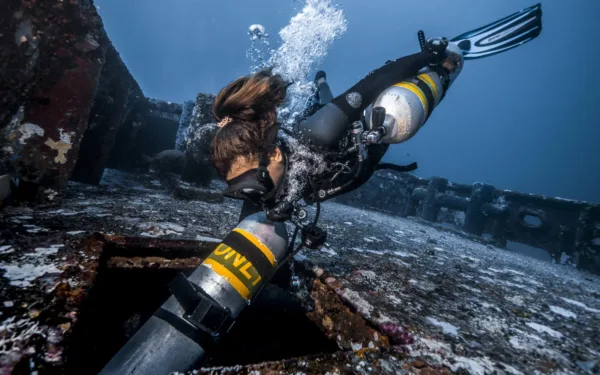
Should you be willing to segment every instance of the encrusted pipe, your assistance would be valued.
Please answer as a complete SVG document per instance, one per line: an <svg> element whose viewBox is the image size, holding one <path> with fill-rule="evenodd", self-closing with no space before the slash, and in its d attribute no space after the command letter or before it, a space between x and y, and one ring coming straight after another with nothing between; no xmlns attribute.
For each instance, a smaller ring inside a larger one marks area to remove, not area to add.
<svg viewBox="0 0 600 375"><path fill-rule="evenodd" d="M430 180L426 195L424 199L423 209L421 213L422 219L432 222L436 221L441 207L439 203L437 198L440 193L444 193L448 185L448 180L443 178L438 177L434 177Z"/></svg>
<svg viewBox="0 0 600 375"><path fill-rule="evenodd" d="M472 192L465 216L465 221L463 226L463 230L468 233L480 236L484 233L487 217L483 209L483 205L492 201L495 188L491 185L479 183L475 183L473 186Z"/></svg>

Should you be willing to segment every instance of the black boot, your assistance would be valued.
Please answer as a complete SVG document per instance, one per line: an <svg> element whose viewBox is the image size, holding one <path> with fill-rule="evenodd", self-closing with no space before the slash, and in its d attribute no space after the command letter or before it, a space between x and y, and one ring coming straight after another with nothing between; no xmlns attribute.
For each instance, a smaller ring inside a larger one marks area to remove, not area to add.
<svg viewBox="0 0 600 375"><path fill-rule="evenodd" d="M316 85L318 85L318 81L322 78L326 80L326 73L323 71L318 71L315 76L315 77L314 81Z"/></svg>

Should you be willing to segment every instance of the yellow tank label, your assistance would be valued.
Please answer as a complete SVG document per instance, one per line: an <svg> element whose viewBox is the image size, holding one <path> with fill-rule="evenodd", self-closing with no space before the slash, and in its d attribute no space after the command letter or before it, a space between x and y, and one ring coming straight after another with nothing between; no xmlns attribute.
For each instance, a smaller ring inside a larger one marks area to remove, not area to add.
<svg viewBox="0 0 600 375"><path fill-rule="evenodd" d="M419 99L424 109L426 115L428 112L428 103L424 94L420 88L416 85L414 83L408 82L402 82L395 85L395 86L404 88L410 91L416 95Z"/></svg>
<svg viewBox="0 0 600 375"><path fill-rule="evenodd" d="M435 83L428 74L421 74L416 78L420 79L428 85L432 92L434 96L435 102L439 101L439 94L438 89Z"/></svg>
<svg viewBox="0 0 600 375"><path fill-rule="evenodd" d="M251 299L254 294L260 286L261 276L256 269L248 259L230 247L224 244L220 244L204 261L203 264L211 269L226 280L241 296L247 300Z"/></svg>
<svg viewBox="0 0 600 375"><path fill-rule="evenodd" d="M252 234L240 228L235 228L233 231L238 233L242 235L262 252L274 267L277 263L276 259L274 255L268 247Z"/></svg>

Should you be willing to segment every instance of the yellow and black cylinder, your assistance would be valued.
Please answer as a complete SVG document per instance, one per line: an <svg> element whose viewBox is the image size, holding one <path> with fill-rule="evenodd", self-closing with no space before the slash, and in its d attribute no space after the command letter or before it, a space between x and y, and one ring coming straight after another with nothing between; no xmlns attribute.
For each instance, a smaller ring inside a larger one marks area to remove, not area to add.
<svg viewBox="0 0 600 375"><path fill-rule="evenodd" d="M238 224L203 262L201 266L190 276L190 280L195 283L224 307L228 308L234 318L250 303L262 286L272 278L280 265L288 256L288 235L284 224L269 221L263 211L250 216Z"/></svg>
<svg viewBox="0 0 600 375"><path fill-rule="evenodd" d="M384 123L387 133L382 139L382 143L390 144L401 143L413 137L429 118L435 108L442 100L448 87L453 83L460 73L463 61L457 65L461 67L446 77L442 77L439 73L428 67L423 69L414 77L394 85L382 92L372 105L372 107L383 107L387 111ZM365 114L367 121L368 128L372 127L371 115L368 110ZM455 56L459 56L455 46L451 42L448 49L453 52Z"/></svg>
<svg viewBox="0 0 600 375"><path fill-rule="evenodd" d="M201 292L202 298L207 297L210 303L202 306L214 305L219 308L196 309L191 315L196 316L198 312L207 319L206 324L213 323L217 326L222 316L218 317L215 312L226 313L228 322L234 321L273 276L278 268L289 258L288 249L288 235L284 222L275 223L268 221L263 211L246 218L232 231L225 238L187 279L183 284L189 284ZM190 313L182 303L182 297L190 297L191 302L197 298L193 290L187 294L172 295L159 309L135 334L102 371L101 375L118 374L139 375L190 371L201 360L206 356L206 351L210 349L205 340L197 340L198 324L203 325L205 321L189 321Z"/></svg>
<svg viewBox="0 0 600 375"><path fill-rule="evenodd" d="M249 303L263 284L271 278L277 269L279 261L276 257L277 252L272 250L260 237L242 228L234 228L227 236L204 261L201 265L211 270L213 274L211 278L217 276L228 283L231 288L245 301Z"/></svg>
<svg viewBox="0 0 600 375"><path fill-rule="evenodd" d="M398 83L384 91L377 99L374 103L372 107L384 107L386 110L386 118L384 122L387 132L381 142L390 144L399 143L406 141L416 134L419 129L423 126L435 108L439 103L444 94L444 90L441 78L437 73L427 69L411 79Z"/></svg>

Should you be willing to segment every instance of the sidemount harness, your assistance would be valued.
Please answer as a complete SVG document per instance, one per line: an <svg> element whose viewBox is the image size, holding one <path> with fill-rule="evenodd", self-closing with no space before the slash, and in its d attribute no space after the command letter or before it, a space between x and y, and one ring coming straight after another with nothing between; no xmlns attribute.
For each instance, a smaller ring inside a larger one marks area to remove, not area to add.
<svg viewBox="0 0 600 375"><path fill-rule="evenodd" d="M227 182L229 186L223 193L226 197L249 200L262 207L270 221L288 221L296 226L290 246L294 246L294 241L300 231L302 241L296 252L302 247L313 249L319 249L325 244L327 236L326 232L317 226L320 213L320 202L351 189L353 184L360 176L364 165L364 161L368 156L366 149L370 144L379 144L386 134L386 129L383 125L386 109L382 107L376 107L372 109L373 125L371 130L366 130L363 121L356 121L350 126L349 130L352 146L343 152L329 154L348 156L356 153L356 161L353 173L349 180L338 186L324 188L311 182L312 195L310 201L317 204L317 212L312 222L307 221L308 213L297 203L303 198L302 194L284 199L277 199L284 195L285 184L282 180L276 187L267 169L272 151L277 145L277 134L281 127L281 123L276 123L268 132L263 145L258 168L252 169ZM436 57L430 66L439 73L446 85L448 81L443 79L448 74L443 74L445 69L440 65L444 58L448 43L447 38L435 38L425 39L424 31L418 31L418 38L421 49L433 53ZM416 163L406 166L399 166L387 163L377 165L375 170L388 169L405 172L417 169ZM339 170L327 184L328 186L343 170ZM280 141L279 146L287 147L284 141ZM343 164L343 169L349 169L348 164ZM287 157L285 163L288 168Z"/></svg>

